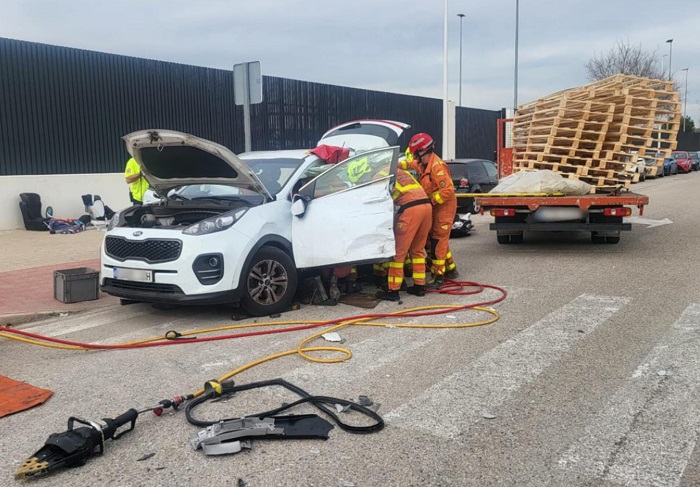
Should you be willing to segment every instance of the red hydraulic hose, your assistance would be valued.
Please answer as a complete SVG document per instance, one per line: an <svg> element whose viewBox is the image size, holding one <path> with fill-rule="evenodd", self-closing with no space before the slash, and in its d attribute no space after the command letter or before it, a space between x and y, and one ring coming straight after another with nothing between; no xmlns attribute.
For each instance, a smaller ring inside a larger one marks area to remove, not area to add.
<svg viewBox="0 0 700 487"><path fill-rule="evenodd" d="M303 325L286 328L222 335L212 337L167 339L160 341L133 344L101 345L78 342L49 337L7 327L0 326L0 332L21 335L40 340L88 349L101 350L132 349L205 342L274 334L305 330L336 324L347 321L358 321L381 318L412 317L418 317L435 315L494 304L503 301L507 296L507 291L499 286L463 281L448 281L438 292L453 295L467 295L479 293L485 288L490 288L503 293L500 297L482 302L437 310L406 313L384 313L366 314L346 317L315 324ZM477 287L476 291L457 291L464 287Z"/></svg>

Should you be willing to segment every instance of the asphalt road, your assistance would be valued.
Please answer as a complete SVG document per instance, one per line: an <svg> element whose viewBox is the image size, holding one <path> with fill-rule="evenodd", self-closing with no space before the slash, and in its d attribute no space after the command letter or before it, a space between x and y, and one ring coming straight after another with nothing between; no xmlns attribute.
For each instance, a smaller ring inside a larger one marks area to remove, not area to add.
<svg viewBox="0 0 700 487"><path fill-rule="evenodd" d="M501 246L488 228L489 216L475 217L476 230L471 237L451 240L462 278L505 287L510 296L495 307L501 318L494 324L477 328L424 330L393 327L347 327L339 332L354 357L343 364L311 363L292 355L253 368L237 376L238 383L283 377L315 394L355 399L364 394L379 404L388 425L381 433L357 436L333 428L329 440L254 441L252 450L230 456L206 457L190 448L186 439L197 430L186 422L183 413L141 416L133 433L106 445L106 453L82 467L35 480L36 486L173 486L196 485L297 486L700 486L700 448L696 448L700 431L700 257L700 217L700 172L636 184L633 190L651 196L643 218L617 245L592 245L584 234L526 235L522 246ZM0 485L16 485L11 475L23 460L43 444L49 433L63 430L70 415L98 420L200 388L203 383L258 358L294 348L309 332L294 333L153 349L106 352L59 351L0 340L0 373L56 392L44 406L0 419ZM159 310L140 304L104 309L23 326L29 330L82 341L115 343L161 334L170 329L185 330L232 323L224 308ZM293 400L291 395L274 390L246 393L202 408L201 415L211 419L253 414ZM406 297L402 305L383 303L376 310L393 311L406 306L473 303L498 294L488 290L477 296ZM282 315L284 320L321 320L362 313L361 309L340 305L336 307L310 307ZM436 324L481 320L485 315L471 311L401 321ZM358 418L354 414L342 413L347 422Z"/></svg>

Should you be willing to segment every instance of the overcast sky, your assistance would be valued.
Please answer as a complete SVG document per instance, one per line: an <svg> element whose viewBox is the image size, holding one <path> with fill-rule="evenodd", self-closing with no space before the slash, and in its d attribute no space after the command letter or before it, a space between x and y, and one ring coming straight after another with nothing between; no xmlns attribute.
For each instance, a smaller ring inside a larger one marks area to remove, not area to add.
<svg viewBox="0 0 700 487"><path fill-rule="evenodd" d="M4 37L230 70L235 63L260 60L264 75L391 92L442 98L443 88L443 0L110 0L0 0L0 37ZM683 97L685 73L680 70L688 66L687 112L700 127L700 0L520 0L518 104L555 92L587 83L584 63L596 54L606 53L619 39L658 54L659 62L669 51L668 39L673 38L672 69L680 83ZM456 14L463 13L462 105L493 110L514 105L515 0L449 0L449 64L449 98L459 101L460 18ZM662 59L668 69L669 55Z"/></svg>

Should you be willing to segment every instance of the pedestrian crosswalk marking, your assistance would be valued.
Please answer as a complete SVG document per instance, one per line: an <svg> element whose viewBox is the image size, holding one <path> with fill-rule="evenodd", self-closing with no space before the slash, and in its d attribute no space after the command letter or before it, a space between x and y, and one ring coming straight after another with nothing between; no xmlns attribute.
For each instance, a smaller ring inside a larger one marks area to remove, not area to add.
<svg viewBox="0 0 700 487"><path fill-rule="evenodd" d="M149 314L150 310L135 309L131 310L119 310L109 309L104 311L92 312L89 314L85 314L59 318L47 323L22 328L33 333L52 337L61 336L107 325L114 326L115 321L115 313L119 313L119 319L122 320L132 319Z"/></svg>
<svg viewBox="0 0 700 487"><path fill-rule="evenodd" d="M632 486L678 486L695 447L700 430L700 369L696 366L700 352L700 304L693 304L687 308L669 333L665 335L632 375L623 388L612 397L607 406L589 425L586 436L578 440L561 458L559 462L560 467L584 473L616 484Z"/></svg>
<svg viewBox="0 0 700 487"><path fill-rule="evenodd" d="M310 363L291 371L285 375L285 379L294 382L313 384L323 383L325 387L330 389L334 386L341 386L348 381L348 377L356 378L370 373L391 363L428 345L449 332L465 334L465 330L434 329L427 330L394 328L380 334L375 333L369 338L360 342L347 344L353 355L351 360L328 367ZM453 322L472 319L479 316L476 312L468 311L445 315L448 321ZM531 290L524 288L509 288L508 292L511 299L522 295ZM405 322L418 323L426 322L424 316L401 320ZM341 336L346 334L341 330ZM504 303L500 303L494 306L499 306Z"/></svg>
<svg viewBox="0 0 700 487"><path fill-rule="evenodd" d="M419 430L445 438L453 438L464 433L481 418L484 411L492 411L516 394L521 387L533 380L547 368L558 360L578 341L583 339L627 304L630 298L618 297L582 295L523 331L511 339L492 349L467 366L436 384L417 397L388 413L385 418L391 425Z"/></svg>

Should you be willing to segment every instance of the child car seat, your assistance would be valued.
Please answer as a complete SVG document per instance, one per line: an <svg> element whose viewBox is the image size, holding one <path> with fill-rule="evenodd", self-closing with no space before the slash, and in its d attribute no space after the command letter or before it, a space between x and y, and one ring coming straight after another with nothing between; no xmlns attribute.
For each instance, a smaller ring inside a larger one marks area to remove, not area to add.
<svg viewBox="0 0 700 487"><path fill-rule="evenodd" d="M19 195L20 199L19 206L22 214L24 225L26 230L35 231L48 231L49 229L45 222L46 219L41 215L42 205L40 196L35 193L22 193Z"/></svg>

